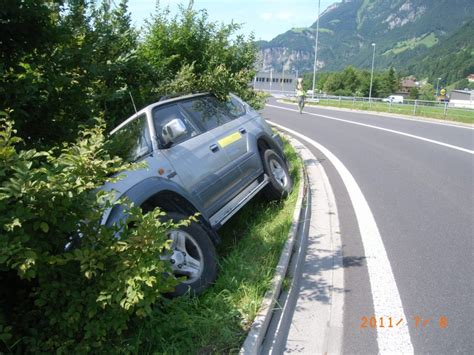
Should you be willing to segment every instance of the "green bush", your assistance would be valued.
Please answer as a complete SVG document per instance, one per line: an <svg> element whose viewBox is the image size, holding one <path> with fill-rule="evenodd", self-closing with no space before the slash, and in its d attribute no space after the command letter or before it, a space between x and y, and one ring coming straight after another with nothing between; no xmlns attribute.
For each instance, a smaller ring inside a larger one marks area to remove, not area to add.
<svg viewBox="0 0 474 355"><path fill-rule="evenodd" d="M0 122L0 282L0 351L63 352L90 352L101 348L105 343L125 330L130 317L145 317L151 313L152 305L161 299L163 293L171 291L177 282L168 272L167 265L157 257L170 248L165 231L173 226L170 222L160 223L159 217L165 213L157 210L142 215L141 209L124 201L114 202L113 193L98 192L98 188L107 181L118 179L117 175L121 170L135 167L123 163L118 157L110 157L104 147L104 127L100 124L94 128L82 131L77 141L48 151L20 150L21 140L17 138L11 122L4 117ZM119 202L127 206L129 218L120 225L109 227L100 224L103 211Z"/></svg>

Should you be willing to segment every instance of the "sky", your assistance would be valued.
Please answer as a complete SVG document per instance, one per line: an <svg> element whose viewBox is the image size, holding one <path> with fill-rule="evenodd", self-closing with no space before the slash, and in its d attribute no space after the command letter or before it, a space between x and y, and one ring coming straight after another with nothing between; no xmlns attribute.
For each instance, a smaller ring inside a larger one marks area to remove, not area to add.
<svg viewBox="0 0 474 355"><path fill-rule="evenodd" d="M194 0L194 9L206 9L209 15L210 20L229 24L232 20L243 25L242 33L249 36L252 31L256 40L271 40L279 34L283 33L294 27L308 27L316 21L318 8L318 0ZM138 27L142 26L145 19L149 17L154 11L156 2L155 0L129 0L129 9L131 13L133 23ZM177 12L179 3L187 6L189 0L160 0L160 6L164 7L169 6L173 15ZM336 1L332 0L321 0L321 12Z"/></svg>

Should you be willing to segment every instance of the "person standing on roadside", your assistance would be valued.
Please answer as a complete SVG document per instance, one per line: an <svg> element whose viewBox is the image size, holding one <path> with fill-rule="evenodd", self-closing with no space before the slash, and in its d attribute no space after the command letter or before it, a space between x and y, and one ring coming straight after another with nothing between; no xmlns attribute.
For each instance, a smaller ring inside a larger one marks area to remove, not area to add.
<svg viewBox="0 0 474 355"><path fill-rule="evenodd" d="M302 84L303 78L299 78L296 80L298 80L296 88L296 94L299 110L299 111L301 115L305 104L305 92Z"/></svg>

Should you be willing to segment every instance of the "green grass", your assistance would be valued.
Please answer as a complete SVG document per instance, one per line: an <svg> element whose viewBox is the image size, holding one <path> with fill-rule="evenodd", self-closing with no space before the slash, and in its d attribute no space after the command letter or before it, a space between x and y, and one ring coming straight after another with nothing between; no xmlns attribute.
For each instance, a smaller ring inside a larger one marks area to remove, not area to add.
<svg viewBox="0 0 474 355"><path fill-rule="evenodd" d="M394 104L391 107L388 103L378 102L374 102L370 106L368 102L341 100L340 102L336 100L329 100L321 99L320 103L313 103L307 102L306 105L325 106L353 109L381 112L393 113L405 115L422 117L439 119L447 121L454 121L472 124L474 123L474 110L464 109L448 108L446 116L444 114L444 109L440 107L418 106L414 115L413 104L406 105ZM295 101L289 100L284 100L284 101L293 103Z"/></svg>
<svg viewBox="0 0 474 355"><path fill-rule="evenodd" d="M290 30L293 32L298 33L302 33L306 30L308 29L305 27L295 27Z"/></svg>
<svg viewBox="0 0 474 355"><path fill-rule="evenodd" d="M334 31L331 30L326 28L319 28L319 32L321 33L325 33L334 34Z"/></svg>
<svg viewBox="0 0 474 355"><path fill-rule="evenodd" d="M401 53L407 50L412 49L420 45L423 45L430 49L433 46L438 43L438 39L434 33L429 33L429 34L396 43L393 48L383 53L383 55L393 55Z"/></svg>
<svg viewBox="0 0 474 355"><path fill-rule="evenodd" d="M219 275L214 285L202 295L194 298L188 297L166 300L160 307L156 309L152 318L136 322L123 339L114 345L116 352L183 354L221 353L238 352L257 313L264 295L270 284L291 224L300 181L299 170L302 164L295 152L289 144L285 143L285 153L292 166L291 174L295 183L292 194L285 201L268 203L261 196L254 199L226 224L220 231L222 241L218 249Z"/></svg>

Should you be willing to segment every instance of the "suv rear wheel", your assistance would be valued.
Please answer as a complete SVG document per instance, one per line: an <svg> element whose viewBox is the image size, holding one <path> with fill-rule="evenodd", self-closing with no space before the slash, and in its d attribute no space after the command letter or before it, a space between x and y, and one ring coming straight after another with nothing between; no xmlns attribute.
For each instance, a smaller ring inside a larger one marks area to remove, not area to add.
<svg viewBox="0 0 474 355"><path fill-rule="evenodd" d="M215 280L217 273L215 248L208 234L201 224L193 221L190 225L181 227L168 231L168 237L172 240L171 253L166 255L161 256L161 260L168 260L171 264L172 271L175 277L182 278L186 279L174 289L169 295L173 297L184 295L188 291L196 295L201 293ZM188 217L178 213L168 213L164 218L167 220L171 220L176 223Z"/></svg>
<svg viewBox="0 0 474 355"><path fill-rule="evenodd" d="M286 164L280 156L274 151L270 149L264 151L262 158L265 172L268 176L270 181L262 191L268 200L276 200L286 198L292 190L292 180Z"/></svg>

